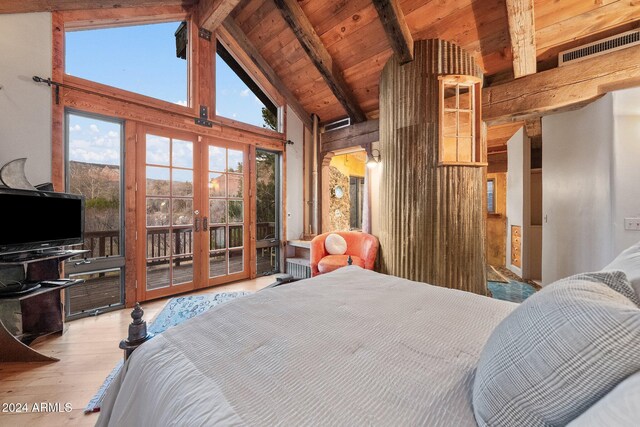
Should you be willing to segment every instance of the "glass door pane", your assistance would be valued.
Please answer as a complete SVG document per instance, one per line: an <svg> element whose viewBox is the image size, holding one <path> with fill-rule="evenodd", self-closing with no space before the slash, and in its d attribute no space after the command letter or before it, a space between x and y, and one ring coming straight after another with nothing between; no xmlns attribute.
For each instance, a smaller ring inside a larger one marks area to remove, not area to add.
<svg viewBox="0 0 640 427"><path fill-rule="evenodd" d="M280 271L279 261L280 255L280 213L279 209L280 203L280 154L257 149L256 154L256 208L257 228L256 232L257 264L257 275L266 275Z"/></svg>
<svg viewBox="0 0 640 427"><path fill-rule="evenodd" d="M71 277L86 279L86 284L70 288L65 294L67 318L79 317L84 315L95 314L109 308L119 307L124 303L123 282L124 273L123 186L123 124L118 120L106 117L67 112L66 117L66 192L85 195L85 228L83 249L90 251L82 262L71 260L65 264L65 274Z"/></svg>
<svg viewBox="0 0 640 427"><path fill-rule="evenodd" d="M146 217L145 221L146 235L145 239L146 251L146 291L152 291L187 284L194 284L194 215L198 214L194 206L194 145L192 141L151 134L146 134L145 143L145 201Z"/></svg>
<svg viewBox="0 0 640 427"><path fill-rule="evenodd" d="M245 207L246 150L210 145L208 149L208 217L208 241L209 257L208 278L213 279L235 274L248 273L245 269L246 214Z"/></svg>

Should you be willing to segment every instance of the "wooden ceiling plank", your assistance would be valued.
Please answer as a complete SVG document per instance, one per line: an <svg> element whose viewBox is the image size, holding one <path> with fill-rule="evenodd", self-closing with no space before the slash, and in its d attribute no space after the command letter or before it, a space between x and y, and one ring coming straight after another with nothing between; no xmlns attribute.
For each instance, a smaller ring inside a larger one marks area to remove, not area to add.
<svg viewBox="0 0 640 427"><path fill-rule="evenodd" d="M372 0L377 11L392 49L399 59L401 64L404 64L413 61L413 39L409 28L405 20L404 15L400 7L399 0Z"/></svg>
<svg viewBox="0 0 640 427"><path fill-rule="evenodd" d="M284 19L288 23L311 60L325 80L335 96L345 109L352 121L358 123L366 120L366 116L355 100L341 73L337 68L325 47L298 3L294 0L274 0L275 4L280 10Z"/></svg>
<svg viewBox="0 0 640 427"><path fill-rule="evenodd" d="M560 1L548 0L535 0L535 10L536 28L539 30L564 21L569 20L604 6L620 1L621 0L599 0L595 1L573 0L564 0Z"/></svg>
<svg viewBox="0 0 640 427"><path fill-rule="evenodd" d="M139 7L174 6L180 5L185 7L195 4L195 0L113 0L109 1L97 0L24 0L20 1L4 1L0 2L0 14L57 11L100 9L128 8Z"/></svg>
<svg viewBox="0 0 640 427"><path fill-rule="evenodd" d="M508 23L512 49L514 77L519 78L536 72L536 37L534 19L534 0L506 0Z"/></svg>
<svg viewBox="0 0 640 427"><path fill-rule="evenodd" d="M197 8L198 10L198 18L199 26L209 31L214 32L229 15L241 0L199 0Z"/></svg>
<svg viewBox="0 0 640 427"><path fill-rule="evenodd" d="M565 66L544 71L505 83L483 89L483 119L490 124L495 124L535 117L555 112L573 109L577 106L584 105L610 91L637 86L640 84L640 64L637 60L640 56L640 44Z"/></svg>
<svg viewBox="0 0 640 427"><path fill-rule="evenodd" d="M488 127L487 130L487 146L490 151L496 151L506 150L506 144L520 128L522 128L524 124L523 122L514 122Z"/></svg>
<svg viewBox="0 0 640 427"><path fill-rule="evenodd" d="M636 0L629 1L617 1L591 10L581 14L538 30L536 34L538 54L550 48L573 40L577 40L588 36L591 34L604 31L608 29L626 24L632 22L640 20L640 1Z"/></svg>
<svg viewBox="0 0 640 427"><path fill-rule="evenodd" d="M257 69L280 93L298 116L307 127L311 128L311 121L309 113L302 107L300 103L267 62L254 47L244 33L229 16L223 22L222 27L224 31L219 32L224 37L224 32L228 33L227 43L234 44L236 48L242 50Z"/></svg>

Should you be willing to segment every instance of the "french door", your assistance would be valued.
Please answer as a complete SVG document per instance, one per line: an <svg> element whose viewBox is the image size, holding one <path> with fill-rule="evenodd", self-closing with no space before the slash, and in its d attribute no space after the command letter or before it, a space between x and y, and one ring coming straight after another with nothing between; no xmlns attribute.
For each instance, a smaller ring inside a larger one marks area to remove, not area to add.
<svg viewBox="0 0 640 427"><path fill-rule="evenodd" d="M249 217L247 212L248 150L245 146L199 138L195 135L142 127L138 136L138 186L137 199L138 221L137 240L139 265L145 266L138 274L139 299L146 300L166 296L243 278L250 276L246 257Z"/></svg>

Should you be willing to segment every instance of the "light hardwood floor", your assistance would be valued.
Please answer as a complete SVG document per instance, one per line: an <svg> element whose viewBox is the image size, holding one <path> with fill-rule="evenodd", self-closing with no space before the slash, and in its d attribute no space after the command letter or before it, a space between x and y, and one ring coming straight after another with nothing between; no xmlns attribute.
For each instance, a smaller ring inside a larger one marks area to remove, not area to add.
<svg viewBox="0 0 640 427"><path fill-rule="evenodd" d="M60 362L46 363L0 363L0 426L27 426L31 427L48 426L94 426L99 414L84 415L83 409L123 354L118 347L118 342L126 336L128 324L131 322L130 309L124 309L70 322L65 334L48 337L34 344L34 348L46 354L59 358ZM195 293L213 293L229 291L256 291L274 282L273 275L203 290ZM167 298L142 304L145 314L144 318L149 322L164 307ZM42 413L32 412L33 405L42 403L60 403L61 413ZM28 404L29 413L7 413L2 411L6 404ZM72 408L71 412L64 412L64 403L70 403Z"/></svg>

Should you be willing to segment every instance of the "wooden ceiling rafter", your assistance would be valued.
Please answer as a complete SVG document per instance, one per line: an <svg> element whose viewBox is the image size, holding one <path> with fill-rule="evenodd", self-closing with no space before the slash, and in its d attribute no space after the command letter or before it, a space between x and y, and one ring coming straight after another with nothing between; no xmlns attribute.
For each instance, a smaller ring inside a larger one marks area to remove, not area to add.
<svg viewBox="0 0 640 427"><path fill-rule="evenodd" d="M334 62L315 30L313 26L296 0L274 0L283 17L293 31L301 45L333 93L354 123L366 121L366 115L355 99L342 74Z"/></svg>
<svg viewBox="0 0 640 427"><path fill-rule="evenodd" d="M214 32L230 14L240 2L240 0L199 0L197 6L199 28L203 28L211 32Z"/></svg>
<svg viewBox="0 0 640 427"><path fill-rule="evenodd" d="M363 147L368 146L373 143L379 141L379 120L369 120L331 131L321 133L321 144L320 151L323 153L338 151L356 147Z"/></svg>
<svg viewBox="0 0 640 427"><path fill-rule="evenodd" d="M404 17L399 0L372 0L377 11L392 49L399 59L401 64L404 64L413 61L414 53L413 55L414 44L412 35Z"/></svg>
<svg viewBox="0 0 640 427"><path fill-rule="evenodd" d="M516 79L527 75L536 73L536 37L534 11L534 0L506 0L508 23L513 59L513 72Z"/></svg>

